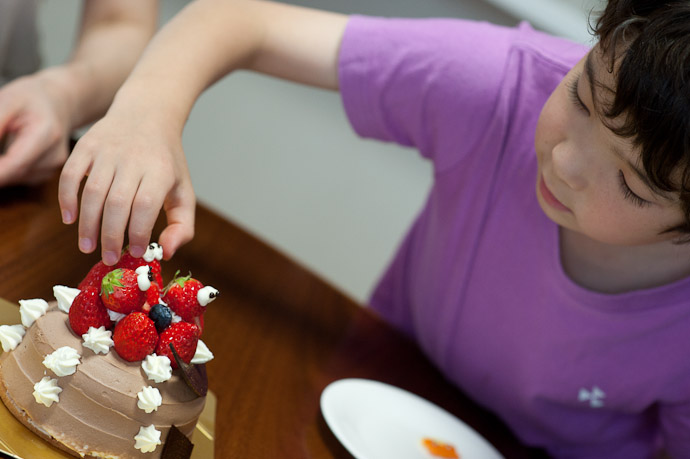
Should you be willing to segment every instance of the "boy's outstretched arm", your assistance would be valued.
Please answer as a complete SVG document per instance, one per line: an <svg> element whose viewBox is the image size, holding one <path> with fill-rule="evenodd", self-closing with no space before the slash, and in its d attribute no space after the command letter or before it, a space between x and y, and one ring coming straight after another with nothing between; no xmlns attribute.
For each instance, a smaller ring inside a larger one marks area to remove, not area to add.
<svg viewBox="0 0 690 459"><path fill-rule="evenodd" d="M161 207L166 211L167 226L158 239L163 246L165 259L169 259L179 247L193 237L195 198L181 142L183 127L195 101L206 88L233 70L244 68L319 87L337 89L337 55L347 16L257 0L197 0L186 7L156 35L130 76L118 92L108 113L83 136L63 169L59 187L59 198L64 223L73 223L79 215L79 246L84 253L95 250L100 225L102 256L105 264L114 264L119 257L127 228L130 251L135 257L143 254ZM86 177L79 207L78 200L80 183Z"/></svg>

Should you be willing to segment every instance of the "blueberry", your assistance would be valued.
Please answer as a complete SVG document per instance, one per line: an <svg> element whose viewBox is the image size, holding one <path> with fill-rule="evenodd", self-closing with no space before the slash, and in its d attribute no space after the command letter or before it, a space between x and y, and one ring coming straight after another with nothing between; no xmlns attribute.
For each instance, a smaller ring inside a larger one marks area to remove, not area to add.
<svg viewBox="0 0 690 459"><path fill-rule="evenodd" d="M149 317L153 322L159 334L168 327L172 321L172 314L170 309L166 306L162 304L155 304L151 309L149 313Z"/></svg>

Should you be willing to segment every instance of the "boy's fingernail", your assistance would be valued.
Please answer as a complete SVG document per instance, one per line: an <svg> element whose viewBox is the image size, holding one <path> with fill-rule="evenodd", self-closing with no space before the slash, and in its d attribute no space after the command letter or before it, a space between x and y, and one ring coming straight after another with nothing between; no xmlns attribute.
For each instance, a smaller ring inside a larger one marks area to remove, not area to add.
<svg viewBox="0 0 690 459"><path fill-rule="evenodd" d="M79 247L81 251L86 252L91 252L93 249L93 245L92 241L88 238L80 238L79 241Z"/></svg>
<svg viewBox="0 0 690 459"><path fill-rule="evenodd" d="M72 213L66 210L62 212L62 217L63 223L68 224L72 223Z"/></svg>
<svg viewBox="0 0 690 459"><path fill-rule="evenodd" d="M145 252L145 249L139 246L130 246L129 249L130 254L135 258L139 258L143 256Z"/></svg>
<svg viewBox="0 0 690 459"><path fill-rule="evenodd" d="M106 251L103 255L103 260L104 264L110 266L114 265L117 261L118 257L116 253L111 251Z"/></svg>

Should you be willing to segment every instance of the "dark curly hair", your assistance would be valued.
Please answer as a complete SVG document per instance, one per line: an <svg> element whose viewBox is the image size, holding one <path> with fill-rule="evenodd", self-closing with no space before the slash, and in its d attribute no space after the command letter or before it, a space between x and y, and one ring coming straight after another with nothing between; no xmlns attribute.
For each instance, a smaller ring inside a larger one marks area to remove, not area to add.
<svg viewBox="0 0 690 459"><path fill-rule="evenodd" d="M663 232L679 232L678 242L690 242L690 1L610 0L593 27L594 33L611 72L616 68L612 101L604 107L602 112L606 125L617 135L631 139L633 143L641 152L641 164L652 184L662 191L675 193L679 196L684 218L684 222Z"/></svg>

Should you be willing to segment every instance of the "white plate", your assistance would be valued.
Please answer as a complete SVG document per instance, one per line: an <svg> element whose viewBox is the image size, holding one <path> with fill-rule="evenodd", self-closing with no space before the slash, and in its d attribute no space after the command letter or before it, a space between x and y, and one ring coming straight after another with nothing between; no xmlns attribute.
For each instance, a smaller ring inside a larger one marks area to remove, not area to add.
<svg viewBox="0 0 690 459"><path fill-rule="evenodd" d="M363 379L342 379L329 384L322 393L320 402L323 415L332 432L356 459L430 459L435 458L422 445L422 438L431 438L453 446L461 459L503 459L500 453L472 428L436 405L416 395L399 388L376 381Z"/></svg>

